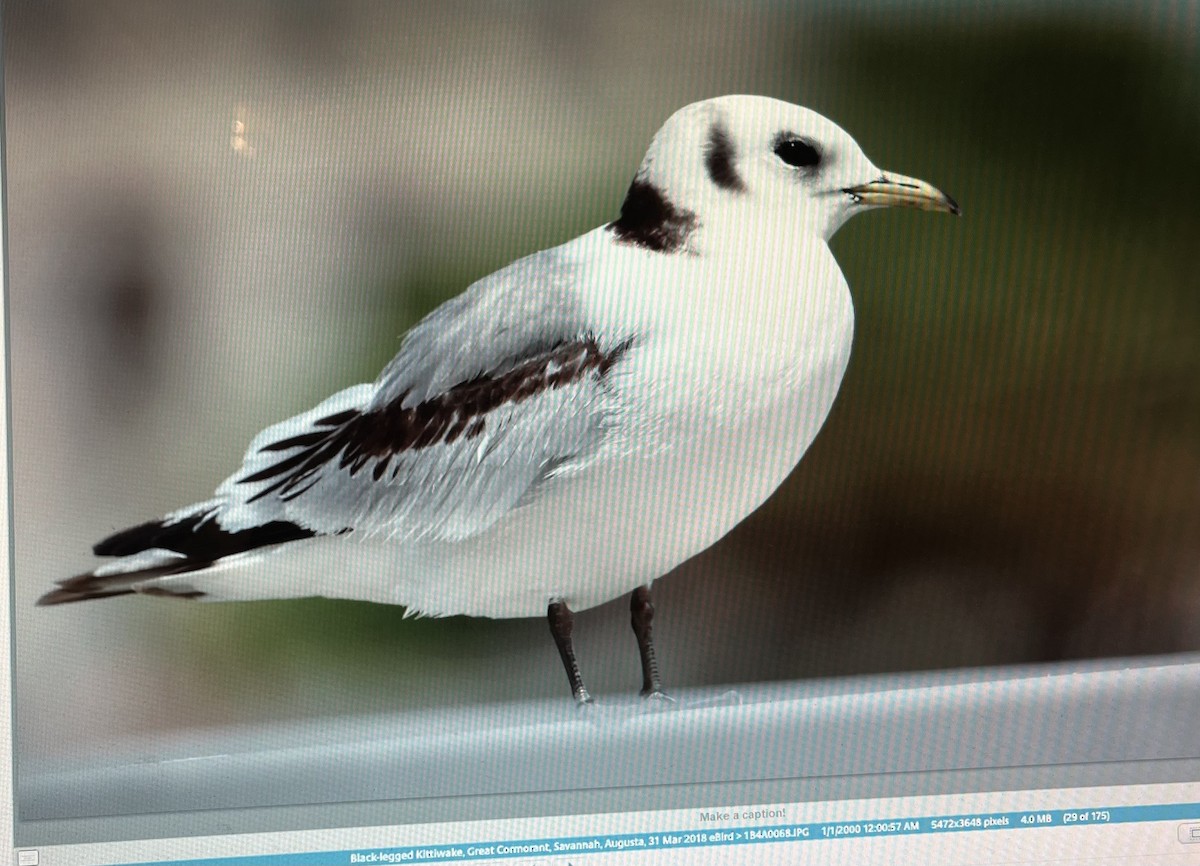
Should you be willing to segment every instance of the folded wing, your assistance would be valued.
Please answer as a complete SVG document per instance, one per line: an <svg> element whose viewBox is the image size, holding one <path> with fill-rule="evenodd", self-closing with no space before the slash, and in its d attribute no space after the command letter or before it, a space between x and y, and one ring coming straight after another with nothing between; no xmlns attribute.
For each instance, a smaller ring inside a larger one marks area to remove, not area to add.
<svg viewBox="0 0 1200 866"><path fill-rule="evenodd" d="M403 390L389 402L378 404L367 391L343 392L316 410L268 429L254 441L243 468L217 490L221 524L230 530L281 519L322 535L350 531L404 540L422 538L460 539L486 529L554 474L586 461L598 449L609 416L618 409L608 378L629 345L606 346L594 334L561 338L548 348L533 347L520 357L416 402L408 400L412 390Z"/></svg>

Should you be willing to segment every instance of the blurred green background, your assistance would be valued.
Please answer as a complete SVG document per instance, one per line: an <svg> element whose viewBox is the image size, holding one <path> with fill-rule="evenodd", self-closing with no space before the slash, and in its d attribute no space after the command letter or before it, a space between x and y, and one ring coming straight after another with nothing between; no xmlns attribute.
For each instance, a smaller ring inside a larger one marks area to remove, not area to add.
<svg viewBox="0 0 1200 866"><path fill-rule="evenodd" d="M35 753L75 748L146 730L323 714L567 695L561 669L543 621L405 620L401 609L319 600L204 606L133 599L46 610L31 605L53 580L91 568L90 544L108 532L203 498L232 469L255 431L353 382L372 380L406 328L441 301L518 256L562 242L611 218L654 130L679 105L724 92L758 92L810 106L847 128L880 167L928 179L960 200L963 219L883 211L854 219L832 242L857 303L855 352L835 410L789 483L727 539L656 585L661 663L669 686L1200 650L1200 282L1194 258L1200 232L1200 61L1196 4L662 4L450 4L434 7L280 2L172 4L129 3L8 3L5 12L19 738ZM636 651L622 601L578 617L578 652L594 693L637 688Z"/></svg>

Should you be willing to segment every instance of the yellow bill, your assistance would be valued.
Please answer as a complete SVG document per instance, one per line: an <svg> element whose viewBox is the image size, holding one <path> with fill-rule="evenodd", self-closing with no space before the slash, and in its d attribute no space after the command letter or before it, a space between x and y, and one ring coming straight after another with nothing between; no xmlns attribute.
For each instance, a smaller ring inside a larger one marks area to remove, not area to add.
<svg viewBox="0 0 1200 866"><path fill-rule="evenodd" d="M953 198L925 181L887 172L878 179L843 190L861 203L870 206L910 207L925 210L946 212L960 216L961 210Z"/></svg>

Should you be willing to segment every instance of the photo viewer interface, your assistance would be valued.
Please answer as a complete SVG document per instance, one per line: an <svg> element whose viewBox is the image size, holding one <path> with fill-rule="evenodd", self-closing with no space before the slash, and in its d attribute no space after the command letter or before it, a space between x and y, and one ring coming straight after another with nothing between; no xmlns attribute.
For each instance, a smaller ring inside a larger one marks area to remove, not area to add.
<svg viewBox="0 0 1200 866"><path fill-rule="evenodd" d="M518 864L840 863L883 864L906 862L949 864L1054 863L1200 864L1200 786L1185 784L1066 789L1015 793L744 806L715 805L710 808L580 816L568 818L419 825L206 839L198 857L196 840L187 838L146 843L18 849L16 862L25 866L79 866L96 863L227 864L231 866L337 866L367 864L495 862Z"/></svg>

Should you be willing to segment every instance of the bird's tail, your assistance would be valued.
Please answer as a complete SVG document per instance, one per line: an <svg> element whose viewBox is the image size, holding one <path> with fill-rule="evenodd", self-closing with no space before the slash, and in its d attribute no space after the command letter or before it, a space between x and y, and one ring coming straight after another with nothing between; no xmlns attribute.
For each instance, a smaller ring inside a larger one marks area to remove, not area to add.
<svg viewBox="0 0 1200 866"><path fill-rule="evenodd" d="M197 564L184 560L117 573L107 572L117 563L69 578L58 582L57 588L43 595L37 602L37 606L46 606L139 593L154 596L184 598L198 598L204 594L190 588L174 590L155 582L158 578L176 575L195 569Z"/></svg>
<svg viewBox="0 0 1200 866"><path fill-rule="evenodd" d="M38 607L138 593L193 598L203 594L186 587L177 592L170 591L157 582L159 578L167 577L209 566L212 558L194 556L186 544L194 541L197 528L207 514L200 505L195 513L186 519L164 519L152 521L117 532L95 544L93 550L97 556L114 557L111 561L88 572L58 581L58 588L42 596L37 603Z"/></svg>
<svg viewBox="0 0 1200 866"><path fill-rule="evenodd" d="M277 520L234 531L221 527L218 503L211 501L193 506L169 516L122 530L98 542L93 549L95 555L114 558L89 572L60 581L57 588L40 598L37 605L46 606L137 593L147 595L178 598L199 598L205 595L179 575L209 568L224 559L259 548L312 537L314 532L287 521Z"/></svg>

